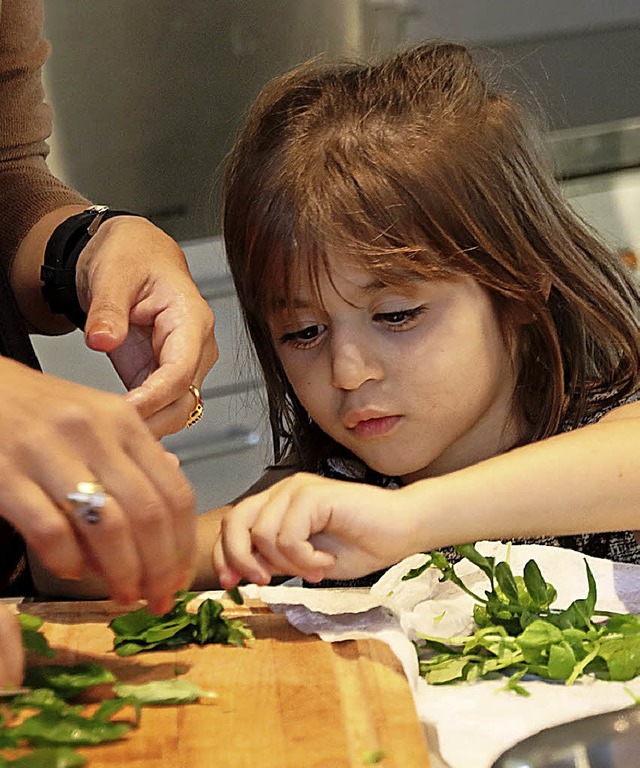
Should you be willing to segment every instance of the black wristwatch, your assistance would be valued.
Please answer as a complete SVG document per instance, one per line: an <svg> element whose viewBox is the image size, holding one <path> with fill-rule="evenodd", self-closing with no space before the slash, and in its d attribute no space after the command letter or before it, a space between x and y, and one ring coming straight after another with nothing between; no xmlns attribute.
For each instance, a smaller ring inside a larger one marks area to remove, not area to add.
<svg viewBox="0 0 640 768"><path fill-rule="evenodd" d="M94 205L82 212L68 218L57 227L49 239L45 250L44 263L41 269L40 276L43 283L42 293L52 312L58 314L63 314L79 328L84 329L87 316L79 304L76 286L76 266L80 253L104 221L115 216L137 216L137 214L122 210L113 210L103 205Z"/></svg>

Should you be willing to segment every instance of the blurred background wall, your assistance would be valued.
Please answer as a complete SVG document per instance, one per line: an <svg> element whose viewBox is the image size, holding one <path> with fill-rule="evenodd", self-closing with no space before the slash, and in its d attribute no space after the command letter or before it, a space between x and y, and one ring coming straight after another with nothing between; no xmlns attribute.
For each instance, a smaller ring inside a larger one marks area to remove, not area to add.
<svg viewBox="0 0 640 768"><path fill-rule="evenodd" d="M563 130L633 119L640 116L640 2L634 0L360 0L109 0L45 0L46 31L54 46L46 74L48 94L57 114L51 152L54 170L94 200L144 213L181 241L217 233L217 182L225 155L245 111L264 81L318 52L359 57L430 37L446 37L472 43L496 53L505 65L504 76L514 87L537 101L550 118L552 129ZM620 152L609 142L599 163L615 167L621 165ZM568 158L565 173L575 175L576 158Z"/></svg>

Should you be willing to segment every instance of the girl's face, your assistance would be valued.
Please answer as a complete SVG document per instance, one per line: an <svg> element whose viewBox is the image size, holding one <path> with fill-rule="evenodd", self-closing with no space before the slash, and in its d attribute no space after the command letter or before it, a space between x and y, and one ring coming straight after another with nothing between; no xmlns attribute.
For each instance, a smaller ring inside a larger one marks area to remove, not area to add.
<svg viewBox="0 0 640 768"><path fill-rule="evenodd" d="M519 422L512 412L515 371L488 293L470 278L436 281L417 278L400 288L381 285L371 273L356 267L343 267L334 258L330 261L331 277L320 280L320 303L309 284L301 283L294 298L293 311L277 310L268 321L283 368L300 402L321 429L379 473L402 477L405 482L446 473L469 465L510 448L520 437Z"/></svg>

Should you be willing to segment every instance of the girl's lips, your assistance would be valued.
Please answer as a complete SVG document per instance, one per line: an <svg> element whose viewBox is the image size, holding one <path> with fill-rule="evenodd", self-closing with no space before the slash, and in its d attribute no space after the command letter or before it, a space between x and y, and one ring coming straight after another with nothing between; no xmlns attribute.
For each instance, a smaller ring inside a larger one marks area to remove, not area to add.
<svg viewBox="0 0 640 768"><path fill-rule="evenodd" d="M378 437L386 434L391 431L400 420L401 416L395 415L368 419L357 422L351 429L357 436L361 438Z"/></svg>

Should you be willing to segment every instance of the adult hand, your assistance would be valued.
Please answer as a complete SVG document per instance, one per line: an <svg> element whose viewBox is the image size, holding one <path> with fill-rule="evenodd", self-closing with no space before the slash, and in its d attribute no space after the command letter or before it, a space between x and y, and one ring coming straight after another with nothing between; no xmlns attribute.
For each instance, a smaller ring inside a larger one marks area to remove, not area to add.
<svg viewBox="0 0 640 768"><path fill-rule="evenodd" d="M416 516L405 502L402 490L391 490L355 483L332 480L305 473L299 473L277 483L265 491L240 502L223 517L221 532L213 552L213 563L222 587L226 589L233 587L243 578L258 584L267 584L273 575L297 575L313 583L325 578L337 579L358 577L391 565L416 550Z"/></svg>
<svg viewBox="0 0 640 768"><path fill-rule="evenodd" d="M123 382L130 391L126 397L136 408L153 434L158 437L181 430L194 407L194 396L189 390L190 383L200 387L205 376L218 358L218 350L214 335L214 318L209 306L201 296L189 272L184 255L174 240L143 217L117 216L104 222L82 252L77 265L76 279L80 304L88 315L85 328L86 342L90 348L107 353Z"/></svg>
<svg viewBox="0 0 640 768"><path fill-rule="evenodd" d="M7 606L0 604L0 689L17 687L21 683L24 671L24 655L21 632L17 617Z"/></svg>
<svg viewBox="0 0 640 768"><path fill-rule="evenodd" d="M189 585L193 564L195 540L194 493L175 460L151 434L134 408L121 396L96 390L39 373L11 360L1 359L0 370L0 513L19 531L45 568L63 578L81 578L89 564L105 581L112 597L125 604L145 596L152 611L163 612L172 606L174 592ZM97 524L75 517L67 497L81 481L95 481L103 486L109 497Z"/></svg>

